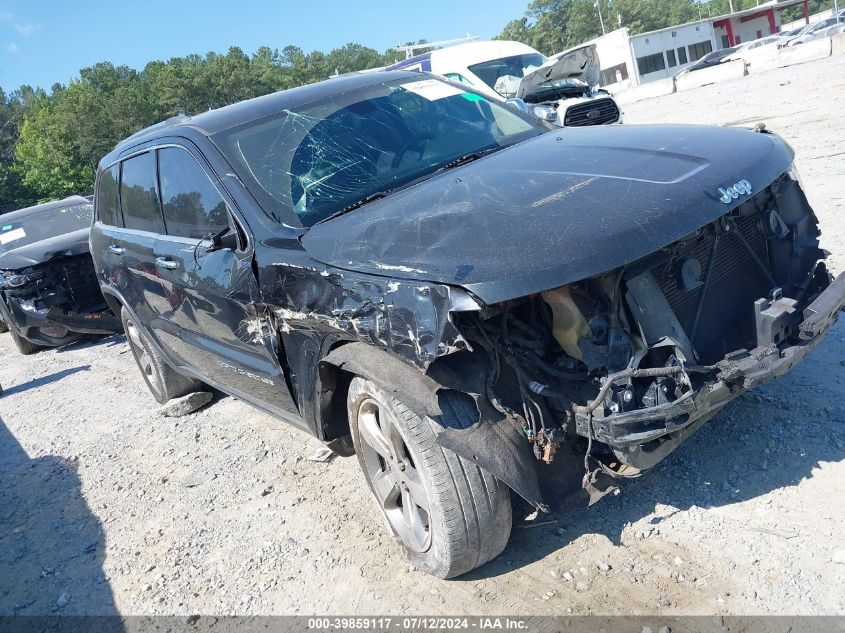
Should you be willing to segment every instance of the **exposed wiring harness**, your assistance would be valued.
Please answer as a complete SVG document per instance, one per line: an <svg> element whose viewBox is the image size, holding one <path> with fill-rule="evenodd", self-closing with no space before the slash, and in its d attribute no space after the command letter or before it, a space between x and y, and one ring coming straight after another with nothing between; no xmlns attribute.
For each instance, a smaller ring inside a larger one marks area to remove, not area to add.
<svg viewBox="0 0 845 633"><path fill-rule="evenodd" d="M608 392L617 381L625 379L640 378L649 378L675 375L688 372L701 373L711 373L717 371L717 367L683 364L665 367L627 369L608 376L595 398L586 405L573 405L574 414L590 415L605 399Z"/></svg>

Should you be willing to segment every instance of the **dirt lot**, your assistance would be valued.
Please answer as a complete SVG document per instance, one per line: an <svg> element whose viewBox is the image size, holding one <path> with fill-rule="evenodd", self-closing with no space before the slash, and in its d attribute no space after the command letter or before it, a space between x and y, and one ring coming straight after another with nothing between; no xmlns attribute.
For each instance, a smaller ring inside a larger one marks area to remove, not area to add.
<svg viewBox="0 0 845 633"><path fill-rule="evenodd" d="M181 419L159 417L121 336L21 358L7 335L0 338L0 381L4 388L0 410L0 614L140 614L481 613L845 614L845 385L845 322L839 323L815 354L788 376L736 401L656 470L590 509L559 512L528 525L518 516L509 548L496 561L464 578L444 583L411 569L381 525L354 458L315 464L304 459L319 443L234 399L222 396L204 410ZM841 115L845 110L845 55L637 104L625 109L628 124L659 121L751 124L761 120L785 136L795 148L837 272L845 267L845 161Z"/></svg>

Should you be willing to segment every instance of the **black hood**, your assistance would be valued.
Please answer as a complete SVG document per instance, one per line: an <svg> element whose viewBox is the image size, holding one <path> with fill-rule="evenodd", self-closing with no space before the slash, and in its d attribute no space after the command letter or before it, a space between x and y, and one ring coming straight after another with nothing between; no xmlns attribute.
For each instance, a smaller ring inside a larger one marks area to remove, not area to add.
<svg viewBox="0 0 845 633"><path fill-rule="evenodd" d="M22 246L0 254L0 270L18 270L39 264L61 255L67 256L83 254L90 252L89 241L90 228L86 227L82 229Z"/></svg>
<svg viewBox="0 0 845 633"><path fill-rule="evenodd" d="M747 197L728 205L721 201L719 189L746 179L757 193L787 169L793 158L792 151L778 136L744 129L703 126L598 126L581 129L559 130L519 144L433 178L310 229L301 240L311 256L331 266L379 275L438 282L464 287L489 304L530 294L606 272L654 252L721 216Z"/></svg>

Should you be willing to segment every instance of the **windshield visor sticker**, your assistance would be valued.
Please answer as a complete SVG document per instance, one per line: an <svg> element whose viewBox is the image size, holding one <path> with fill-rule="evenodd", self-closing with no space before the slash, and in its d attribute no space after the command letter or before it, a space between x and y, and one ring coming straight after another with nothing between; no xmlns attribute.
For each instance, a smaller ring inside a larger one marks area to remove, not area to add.
<svg viewBox="0 0 845 633"><path fill-rule="evenodd" d="M460 95L465 99L472 102L479 101L485 101L484 97L474 93L465 92Z"/></svg>
<svg viewBox="0 0 845 633"><path fill-rule="evenodd" d="M4 231L3 232L11 230L13 227L12 223L8 225L6 225L1 228L0 227L0 231Z"/></svg>
<svg viewBox="0 0 845 633"><path fill-rule="evenodd" d="M401 87L422 97L430 101L435 101L444 98L457 95L462 94L463 90L447 83L433 79L423 80L401 84Z"/></svg>
<svg viewBox="0 0 845 633"><path fill-rule="evenodd" d="M4 245L9 243L26 237L26 233L22 227L0 234L0 244Z"/></svg>

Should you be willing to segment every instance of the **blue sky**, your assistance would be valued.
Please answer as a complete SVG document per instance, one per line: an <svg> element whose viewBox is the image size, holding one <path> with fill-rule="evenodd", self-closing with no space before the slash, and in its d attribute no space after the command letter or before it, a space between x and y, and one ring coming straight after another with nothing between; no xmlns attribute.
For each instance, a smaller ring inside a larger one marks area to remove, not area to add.
<svg viewBox="0 0 845 633"><path fill-rule="evenodd" d="M106 60L140 69L151 60L211 51L224 52L231 46L239 46L249 55L261 44L280 49L291 43L305 50L327 50L354 41L382 51L396 43L424 38L430 41L460 37L467 32L486 38L496 35L508 20L524 14L529 0L426 0L422 2L311 0L260 2L253 0L170 0L94 2L90 0L0 0L0 86L8 92L23 84L48 88L56 82L67 83L81 68Z"/></svg>

